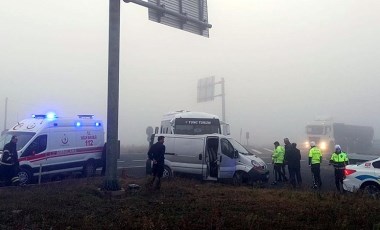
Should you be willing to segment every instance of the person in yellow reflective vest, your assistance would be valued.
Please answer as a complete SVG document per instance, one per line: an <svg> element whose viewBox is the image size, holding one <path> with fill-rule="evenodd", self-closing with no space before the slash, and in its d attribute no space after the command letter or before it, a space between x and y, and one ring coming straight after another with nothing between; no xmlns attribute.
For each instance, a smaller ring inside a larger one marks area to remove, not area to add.
<svg viewBox="0 0 380 230"><path fill-rule="evenodd" d="M335 145L335 151L332 155L330 160L330 164L334 164L333 165L335 169L335 181L336 187L339 192L344 192L344 189L340 187L343 185L344 173L345 166L349 163L349 160L346 153L342 151L340 145Z"/></svg>
<svg viewBox="0 0 380 230"><path fill-rule="evenodd" d="M322 159L322 151L317 147L316 146L315 142L311 141L310 144L311 147L309 151L309 166L311 167L311 171L313 176L313 184L312 188L314 189L318 189L319 188L322 186L322 183L320 175L320 166Z"/></svg>
<svg viewBox="0 0 380 230"><path fill-rule="evenodd" d="M274 144L275 147L273 153L272 157L272 161L274 166L275 176L275 181L272 182L272 185L276 185L278 182L283 180L284 178L285 180L285 175L282 173L281 168L284 162L284 157L285 151L284 147L280 145L278 141L275 141Z"/></svg>

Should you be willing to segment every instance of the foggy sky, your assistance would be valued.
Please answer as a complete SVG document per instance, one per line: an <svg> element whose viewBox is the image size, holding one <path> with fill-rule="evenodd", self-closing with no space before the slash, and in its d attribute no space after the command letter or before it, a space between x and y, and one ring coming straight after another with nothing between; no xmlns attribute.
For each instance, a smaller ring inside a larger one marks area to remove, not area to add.
<svg viewBox="0 0 380 230"><path fill-rule="evenodd" d="M196 99L197 79L212 76L225 79L226 95L226 117L231 126L232 135L239 141L240 128L244 131L242 143L246 143L245 132L250 132L250 143L269 143L287 137L298 142L305 138L304 127L317 116L332 116L335 121L373 126L378 138L380 127L379 113L380 97L379 83L380 37L380 1L376 0L289 0L285 1L265 0L208 0L210 31L210 39L148 21L148 9L133 4L121 2L121 36L119 136L123 145L146 144L146 126L158 126L163 113L181 109L213 113L221 116L221 99L217 98L212 102L197 104ZM8 96L8 128L17 121L36 114L54 111L60 116L67 117L79 114L92 114L106 122L108 50L108 1L94 0L74 0L58 1L46 0L32 1L0 1L0 78L0 127L3 128L4 110L4 99Z"/></svg>

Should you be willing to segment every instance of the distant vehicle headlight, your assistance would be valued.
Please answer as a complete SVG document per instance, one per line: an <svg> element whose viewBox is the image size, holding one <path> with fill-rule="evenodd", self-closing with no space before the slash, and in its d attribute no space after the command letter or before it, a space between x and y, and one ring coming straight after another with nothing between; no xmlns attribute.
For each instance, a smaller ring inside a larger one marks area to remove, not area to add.
<svg viewBox="0 0 380 230"><path fill-rule="evenodd" d="M319 148L320 146L321 150L326 150L327 149L327 145L326 142L321 142Z"/></svg>

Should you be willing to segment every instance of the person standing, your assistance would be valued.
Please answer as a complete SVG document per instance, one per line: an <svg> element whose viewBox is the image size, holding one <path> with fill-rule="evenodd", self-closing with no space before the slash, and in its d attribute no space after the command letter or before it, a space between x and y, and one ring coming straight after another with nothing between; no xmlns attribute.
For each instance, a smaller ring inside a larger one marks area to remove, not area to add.
<svg viewBox="0 0 380 230"><path fill-rule="evenodd" d="M282 172L281 168L284 162L284 154L285 150L283 146L280 145L278 141L275 141L274 144L275 147L273 153L272 157L272 161L274 166L275 176L275 181L272 182L272 185L276 185L279 181L282 181L284 176L285 176Z"/></svg>
<svg viewBox="0 0 380 230"><path fill-rule="evenodd" d="M340 145L335 145L335 151L332 155L330 160L330 164L333 164L335 171L335 182L338 192L344 192L344 191L343 187L341 190L341 185L343 185L344 173L345 166L349 163L349 160L346 153L342 151Z"/></svg>
<svg viewBox="0 0 380 230"><path fill-rule="evenodd" d="M2 159L1 160L1 164L4 169L5 178L6 180L5 185L8 186L13 184L14 185L18 185L20 181L18 176L19 170L19 165L17 149L17 143L18 139L16 136L12 136L10 142L5 145L3 151Z"/></svg>
<svg viewBox="0 0 380 230"><path fill-rule="evenodd" d="M311 171L313 176L313 180L314 180L312 188L314 189L318 189L319 188L322 186L322 183L320 175L320 165L322 161L322 151L317 147L316 146L315 142L311 141L310 144L311 147L309 151L309 166L311 167Z"/></svg>
<svg viewBox="0 0 380 230"><path fill-rule="evenodd" d="M292 145L289 140L288 138L284 138L284 146L285 150L284 155L284 162L281 168L282 168L282 170L284 177L284 181L288 181L287 177L286 176L286 170L285 170L287 162L286 161L286 156L289 152L290 155L293 150L293 149ZM288 170L289 172L289 169ZM290 172L289 173L290 175Z"/></svg>
<svg viewBox="0 0 380 230"><path fill-rule="evenodd" d="M296 143L292 143L292 151L290 151L286 152L286 147L285 150L286 154L285 155L285 161L287 162L289 173L289 178L290 182L294 189L297 186L295 185L301 186L302 182L302 180L300 170L300 164L301 156L300 151L297 147L297 145Z"/></svg>
<svg viewBox="0 0 380 230"><path fill-rule="evenodd" d="M153 162L153 166L152 171L153 178L151 183L153 187L154 190L159 190L161 185L161 179L163 175L164 169L164 162L165 158L164 155L165 153L164 136L159 136L157 142L150 147L148 154Z"/></svg>

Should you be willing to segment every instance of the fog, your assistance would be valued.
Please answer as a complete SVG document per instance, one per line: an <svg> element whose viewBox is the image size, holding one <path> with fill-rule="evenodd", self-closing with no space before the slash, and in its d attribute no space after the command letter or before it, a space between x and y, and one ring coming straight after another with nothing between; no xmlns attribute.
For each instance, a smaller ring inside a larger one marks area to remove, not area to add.
<svg viewBox="0 0 380 230"><path fill-rule="evenodd" d="M339 122L374 126L376 138L380 130L379 112L380 98L379 84L380 36L380 0L311 0L307 1L291 0L284 1L264 0L208 0L209 23L213 24L209 39L149 21L147 9L137 5L121 2L121 22L119 136L123 145L138 145L147 144L145 130L147 126L159 126L162 115L170 111L185 110L208 112L221 116L221 98L215 98L213 102L197 103L197 80L214 75L216 80L225 79L226 101L226 120L231 126L232 135L239 141L242 128L244 144L245 133L250 132L249 144L265 144L288 137L292 140L301 141L305 138L305 125L319 116L328 116ZM106 122L108 58L108 1L100 0L32 1L0 1L0 78L0 127L3 128L5 98L8 97L8 111L7 128L19 120L38 114L53 111L63 118L80 114L92 114ZM217 94L221 85L216 86Z"/></svg>

